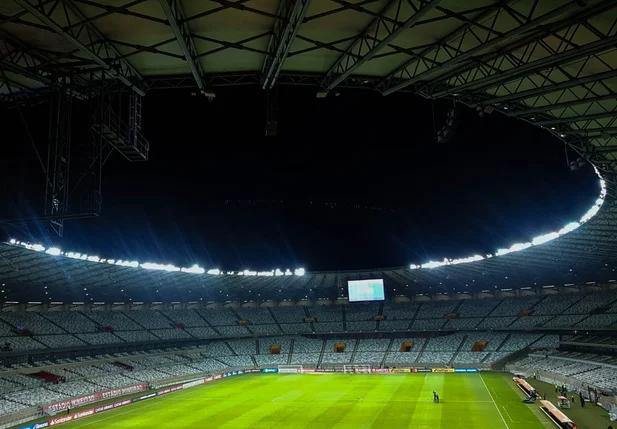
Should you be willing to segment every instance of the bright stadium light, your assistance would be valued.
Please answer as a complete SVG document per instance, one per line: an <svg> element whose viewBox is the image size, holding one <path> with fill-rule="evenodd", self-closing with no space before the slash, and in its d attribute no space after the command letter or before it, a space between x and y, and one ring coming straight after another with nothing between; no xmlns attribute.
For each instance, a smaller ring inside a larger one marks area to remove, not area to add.
<svg viewBox="0 0 617 429"><path fill-rule="evenodd" d="M303 268L298 268L300 269L296 269L294 273L297 276L304 276L305 274L305 269Z"/></svg>
<svg viewBox="0 0 617 429"><path fill-rule="evenodd" d="M498 249L494 255L488 253L485 258L478 255L466 258L454 259L445 259L441 262L430 261L424 264L418 265L414 264L410 265L410 270L414 270L422 268L429 269L441 267L446 265L450 265L473 262L494 257L495 256L501 256L527 249L528 248L546 243L575 230L583 224L587 222L597 214L604 203L607 191L605 181L601 177L598 170L594 165L594 170L600 178L599 182L600 186L600 192L599 196L592 206L581 218L578 222L571 222L557 232L553 232L535 237L531 242L514 244L510 248L504 249Z"/></svg>
<svg viewBox="0 0 617 429"><path fill-rule="evenodd" d="M535 246L538 245L543 244L554 239L559 237L559 233L557 232L553 232L548 234L543 235L533 238L531 243Z"/></svg>
<svg viewBox="0 0 617 429"><path fill-rule="evenodd" d="M15 245L17 241L14 239L10 239L10 244Z"/></svg>
<svg viewBox="0 0 617 429"><path fill-rule="evenodd" d="M61 255L62 252L61 251L59 248L52 247L48 249L47 249L45 253L46 253L53 256L57 256Z"/></svg>
<svg viewBox="0 0 617 429"><path fill-rule="evenodd" d="M577 222L572 222L568 224L558 232L560 234L558 235L563 235L573 231L579 227L581 225Z"/></svg>
<svg viewBox="0 0 617 429"><path fill-rule="evenodd" d="M208 270L207 273L211 275L220 275L221 273L219 269L210 269L212 270Z"/></svg>
<svg viewBox="0 0 617 429"><path fill-rule="evenodd" d="M196 264L189 268L182 268L181 271L186 273L197 274L203 274L205 273L205 269L200 267Z"/></svg>

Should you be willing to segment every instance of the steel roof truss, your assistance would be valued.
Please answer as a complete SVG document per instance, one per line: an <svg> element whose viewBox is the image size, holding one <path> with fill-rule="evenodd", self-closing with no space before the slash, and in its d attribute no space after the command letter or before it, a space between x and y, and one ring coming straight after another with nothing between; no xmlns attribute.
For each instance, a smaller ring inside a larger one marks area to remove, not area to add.
<svg viewBox="0 0 617 429"><path fill-rule="evenodd" d="M45 4L41 3L31 4L32 0L12 0L32 14L35 18L74 45L80 52L105 70L105 73L111 77L120 81L141 95L145 95L143 80L131 64L123 60L118 60L119 52L105 38L92 23L88 22L86 18L70 0L59 0L51 7L46 8ZM56 3L62 8L63 15L67 20L69 26L79 21L81 25L64 30L63 26L51 18Z"/></svg>
<svg viewBox="0 0 617 429"><path fill-rule="evenodd" d="M206 90L206 86L203 77L203 71L200 63L197 57L197 52L194 45L188 25L185 21L185 17L182 5L180 0L158 0L166 17L188 65L199 89L203 94Z"/></svg>
<svg viewBox="0 0 617 429"><path fill-rule="evenodd" d="M525 23L499 36L491 38L488 32L485 40L478 40L474 33L474 25L467 24L435 44L435 60L441 51L449 54L451 58L437 67L425 64L425 70L416 66L413 71L410 67L416 62L407 63L396 69L384 80L385 84L383 93L387 95L420 81L427 81L453 67L470 60L481 53L494 48L511 40L524 35L530 31L535 31L543 25L581 6L578 2L572 1L535 18L528 19ZM451 55L451 52L459 52L463 42L469 43L469 39L476 40L475 46L457 55ZM498 21L499 13L509 2L499 4L499 9L495 14L492 25L493 29ZM476 22L488 18L492 12L486 12L474 20ZM405 80L395 85L388 84L391 79L397 77ZM536 9L533 5L528 5L529 11L528 16ZM457 48L448 44L458 40Z"/></svg>
<svg viewBox="0 0 617 429"><path fill-rule="evenodd" d="M311 0L280 0L278 12L278 16L283 16L285 20L275 20L274 23L270 40L267 51L269 54L265 56L262 71L263 89L273 89L284 62L288 55L311 3Z"/></svg>
<svg viewBox="0 0 617 429"><path fill-rule="evenodd" d="M399 17L401 5L406 0L391 0L379 14L380 17L374 19L348 49L348 54L338 58L335 64L331 67L321 85L325 89L330 91L397 38L405 30L412 27L437 6L443 0L431 0L425 3L415 0L407 0L413 11L409 17ZM382 19L389 11L394 13L394 19L401 24L391 24ZM378 40L384 30L387 35L383 40Z"/></svg>

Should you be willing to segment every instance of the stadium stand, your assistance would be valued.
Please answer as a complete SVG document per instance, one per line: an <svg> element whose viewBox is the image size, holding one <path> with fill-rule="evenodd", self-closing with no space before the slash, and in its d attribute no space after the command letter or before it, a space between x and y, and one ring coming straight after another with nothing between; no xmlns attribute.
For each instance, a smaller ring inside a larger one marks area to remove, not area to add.
<svg viewBox="0 0 617 429"><path fill-rule="evenodd" d="M63 329L44 318L36 312L0 312L0 318L10 325L13 329L22 328L27 330L33 334L63 334L67 333Z"/></svg>
<svg viewBox="0 0 617 429"><path fill-rule="evenodd" d="M342 313L342 306L316 306L308 308L311 317L316 318L318 322L342 322L343 318Z"/></svg>
<svg viewBox="0 0 617 429"><path fill-rule="evenodd" d="M207 321L210 325L215 326L222 326L235 325L238 323L238 319L230 310L224 309L222 310L197 310L198 314Z"/></svg>
<svg viewBox="0 0 617 429"><path fill-rule="evenodd" d="M421 304L416 303L402 304L384 303L384 315L389 321L396 320L412 320L420 305Z"/></svg>
<svg viewBox="0 0 617 429"><path fill-rule="evenodd" d="M305 312L303 307L292 306L294 307L273 307L270 309L276 320L280 324L296 324L302 322L307 316Z"/></svg>
<svg viewBox="0 0 617 429"><path fill-rule="evenodd" d="M502 300L495 308L490 314L492 317L503 316L517 316L522 311L527 311L533 308L533 307L542 297L532 296L531 297L509 298Z"/></svg>
<svg viewBox="0 0 617 429"><path fill-rule="evenodd" d="M355 303L357 304L345 305L346 319L347 322L354 321L364 321L373 320L374 317L378 315L379 311L379 303Z"/></svg>
<svg viewBox="0 0 617 429"><path fill-rule="evenodd" d="M198 327L203 327L207 326L207 322L202 318L201 318L197 312L190 310L174 310L170 311L162 311L161 313L167 317L170 321L177 323L181 323L185 328Z"/></svg>

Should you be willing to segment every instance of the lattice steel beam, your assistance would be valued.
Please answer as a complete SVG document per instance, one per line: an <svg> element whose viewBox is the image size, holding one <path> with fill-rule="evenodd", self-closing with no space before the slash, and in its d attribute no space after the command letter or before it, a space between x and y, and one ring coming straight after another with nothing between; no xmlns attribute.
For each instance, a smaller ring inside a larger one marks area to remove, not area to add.
<svg viewBox="0 0 617 429"><path fill-rule="evenodd" d="M491 97L487 100L482 102L483 105L488 105L527 99L528 98L578 86L593 82L600 81L617 76L617 69L605 72L591 75L572 80L568 80L550 85L547 85L532 89L501 96Z"/></svg>
<svg viewBox="0 0 617 429"><path fill-rule="evenodd" d="M503 72L489 76L431 94L432 97L437 98L442 97L451 92L455 92L458 94L468 91L481 91L537 72L557 65L561 66L570 62L574 61L612 49L617 41L617 35L608 38L587 44L577 49L566 50L556 54L547 56L541 59L517 66Z"/></svg>
<svg viewBox="0 0 617 429"><path fill-rule="evenodd" d="M266 55L262 69L263 89L269 89L273 88L285 60L296 37L310 5L311 0L280 0L278 12L277 14L285 17L285 20L275 20L270 40L267 51L271 55Z"/></svg>
<svg viewBox="0 0 617 429"><path fill-rule="evenodd" d="M425 3L413 0L394 0L389 3L369 25L347 51L348 54L339 57L328 73L321 86L328 91L333 89L398 37L405 30L412 27L437 6L443 0L432 0ZM389 13L394 13L394 19L398 21L402 20L399 16L401 4L407 4L411 6L413 11L407 19L399 25L387 23L384 17ZM385 34L386 36L380 40Z"/></svg>
<svg viewBox="0 0 617 429"><path fill-rule="evenodd" d="M42 23L64 38L92 61L103 69L105 74L123 83L141 95L145 95L143 80L133 66L125 60L119 59L121 55L112 44L108 42L99 30L91 23L87 19L70 0L59 0L46 9L46 5L42 3L31 4L31 0L12 0L26 10ZM50 17L56 10L61 5L65 18L70 21L71 15L82 25L70 27L75 22L69 22L69 27L66 31L63 26Z"/></svg>
<svg viewBox="0 0 617 429"><path fill-rule="evenodd" d="M605 101L617 100L617 94L608 94L603 96L584 98L558 103L539 106L535 106L507 112L506 115L517 117L537 113L546 112L552 110L557 110L580 105Z"/></svg>
<svg viewBox="0 0 617 429"><path fill-rule="evenodd" d="M541 30L541 26L565 14L581 7L581 1L572 1L534 19L530 19L526 22L497 37L491 38L491 34L487 34L486 39L480 40L474 32L474 25L467 24L444 38L443 41L439 41L430 51L435 53L435 59L444 51L451 58L440 64L424 64L425 69L420 69L418 63L413 71L408 69L417 62L412 60L397 68L384 79L383 95L387 95L420 81L427 81L465 62L472 61L474 57L483 52L497 47L502 44L529 32ZM460 49L466 39L471 39L476 43L474 47L464 51ZM473 20L477 22L490 16L490 12L484 12L482 16ZM397 84L392 84L392 79L397 77L405 80ZM455 47L448 44L455 40L459 40ZM498 15L494 20L493 25L498 21ZM532 10L534 5L529 5Z"/></svg>
<svg viewBox="0 0 617 429"><path fill-rule="evenodd" d="M460 67L456 67L425 85L420 90L433 97L440 91L445 93L460 94L457 90L461 86L480 79L493 77L502 74L504 70L517 69L528 64L537 57L536 51L546 52L547 56L557 55L567 50L574 52L582 48L572 41L579 33L590 34L585 27L591 25L589 20L605 14L615 7L614 2L603 0L595 0L591 5L583 10L574 17L567 17L542 27L540 32L529 32L526 36L514 43L506 45L503 49L473 58L473 60ZM594 30L593 34L599 41L613 35L613 26L605 26L604 31ZM559 66L549 69L548 75L554 70L562 70ZM527 78L534 74L530 72L520 76ZM513 16L522 24L524 20L515 15ZM507 81L498 86L505 86ZM536 72L539 76L544 77L541 73ZM552 40L557 40L556 45Z"/></svg>
<svg viewBox="0 0 617 429"><path fill-rule="evenodd" d="M536 125L541 126L553 125L578 122L608 118L617 117L617 111L613 111L611 112L605 112L593 114L583 115L571 117L557 118L535 122Z"/></svg>
<svg viewBox="0 0 617 429"><path fill-rule="evenodd" d="M185 17L181 3L181 0L159 0L162 9L168 21L176 39L198 87L201 92L205 94L206 86L203 77L203 71L200 63L197 57L197 53L188 26L185 22Z"/></svg>

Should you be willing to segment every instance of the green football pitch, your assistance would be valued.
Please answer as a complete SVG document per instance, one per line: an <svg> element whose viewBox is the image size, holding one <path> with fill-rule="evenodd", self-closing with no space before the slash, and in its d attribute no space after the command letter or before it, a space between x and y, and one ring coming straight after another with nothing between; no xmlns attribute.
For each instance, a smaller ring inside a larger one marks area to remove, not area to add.
<svg viewBox="0 0 617 429"><path fill-rule="evenodd" d="M502 374L494 373L472 374L431 373L427 374L392 374L388 375L346 374L310 374L298 375L256 374L232 377L107 412L98 415L62 425L62 429L89 428L112 428L135 429L158 428L269 428L334 428L345 429L374 428L395 429L404 428L427 429L443 428L490 429L545 429L555 427L540 411L538 405L525 405L512 382ZM437 392L442 400L439 404L433 403L432 391Z"/></svg>

